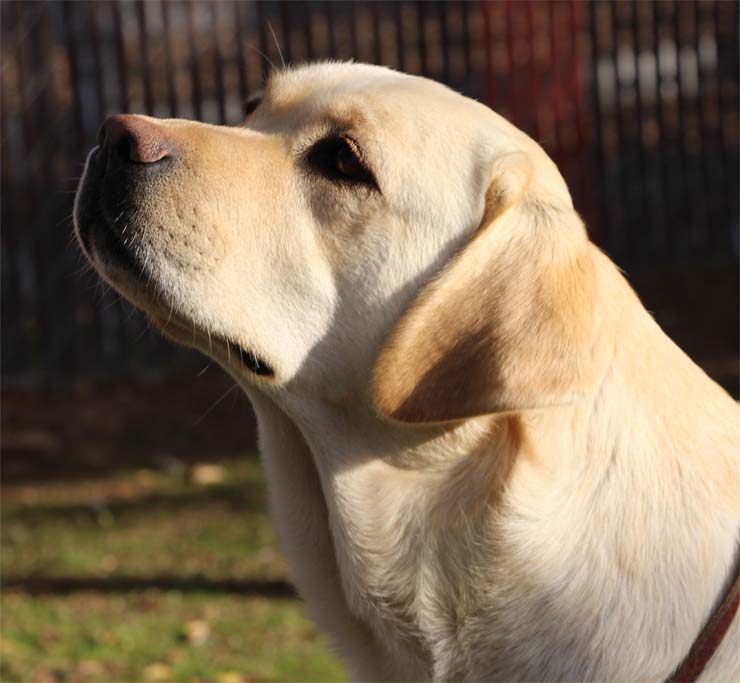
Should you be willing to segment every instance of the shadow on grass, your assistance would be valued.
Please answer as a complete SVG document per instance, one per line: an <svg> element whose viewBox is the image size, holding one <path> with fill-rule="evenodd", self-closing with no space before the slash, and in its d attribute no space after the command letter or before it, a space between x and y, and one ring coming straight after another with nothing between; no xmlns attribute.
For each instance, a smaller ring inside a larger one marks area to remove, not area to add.
<svg viewBox="0 0 740 683"><path fill-rule="evenodd" d="M0 585L4 591L20 591L33 595L65 595L77 592L93 592L115 594L150 590L175 591L194 593L227 593L276 599L292 599L297 597L294 589L288 581L274 580L246 580L230 579L214 580L202 575L184 576L170 575L166 574L146 577L128 576L96 577L4 577Z"/></svg>
<svg viewBox="0 0 740 683"><path fill-rule="evenodd" d="M214 485L197 490L191 489L169 493L161 493L145 495L132 499L116 500L108 501L104 499L99 503L83 503L23 506L19 508L6 507L2 514L6 521L17 518L27 522L41 522L49 518L56 520L86 517L94 518L102 508L115 516L124 514L129 515L153 514L157 512L173 513L185 508L189 508L205 503L222 503L237 511L264 512L266 508L266 494L262 482L240 482L232 484Z"/></svg>

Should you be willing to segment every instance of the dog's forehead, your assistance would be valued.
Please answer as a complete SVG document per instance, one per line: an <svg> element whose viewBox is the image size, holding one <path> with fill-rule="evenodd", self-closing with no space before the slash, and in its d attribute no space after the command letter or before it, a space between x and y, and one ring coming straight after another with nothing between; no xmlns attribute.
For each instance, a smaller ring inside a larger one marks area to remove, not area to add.
<svg viewBox="0 0 740 683"><path fill-rule="evenodd" d="M289 114L294 116L301 111L323 114L374 119L379 114L406 107L423 108L421 103L433 102L435 107L443 107L447 104L453 104L459 108L467 99L444 86L428 79L401 73L385 67L356 63L324 62L276 71L270 76L265 92L265 99L272 115Z"/></svg>
<svg viewBox="0 0 740 683"><path fill-rule="evenodd" d="M321 62L274 71L268 80L268 87L274 97L290 95L294 97L309 96L321 91L350 92L383 85L422 80L393 70L389 68L375 65L347 62Z"/></svg>

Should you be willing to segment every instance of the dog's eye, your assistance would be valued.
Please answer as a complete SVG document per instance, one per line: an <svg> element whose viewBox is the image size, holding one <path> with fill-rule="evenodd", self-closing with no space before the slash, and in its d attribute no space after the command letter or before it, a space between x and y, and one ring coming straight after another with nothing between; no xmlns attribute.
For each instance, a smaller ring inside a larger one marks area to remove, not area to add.
<svg viewBox="0 0 740 683"><path fill-rule="evenodd" d="M336 180L375 185L374 178L363 163L360 150L353 140L341 137L332 137L319 141L310 151L308 157L309 165L326 176Z"/></svg>
<svg viewBox="0 0 740 683"><path fill-rule="evenodd" d="M242 113L245 118L255 111L260 104L263 100L263 93L264 92L261 91L250 94L243 103L242 108Z"/></svg>
<svg viewBox="0 0 740 683"><path fill-rule="evenodd" d="M337 171L347 178L354 179L360 179L360 177L367 174L365 169L352 145L344 140L344 144L340 145L337 150L334 159Z"/></svg>

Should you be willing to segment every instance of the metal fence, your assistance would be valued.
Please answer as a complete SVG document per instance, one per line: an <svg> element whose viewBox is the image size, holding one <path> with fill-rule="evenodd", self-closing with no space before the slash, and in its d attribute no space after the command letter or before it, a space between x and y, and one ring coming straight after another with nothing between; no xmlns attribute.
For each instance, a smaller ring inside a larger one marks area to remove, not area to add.
<svg viewBox="0 0 740 683"><path fill-rule="evenodd" d="M708 0L669 2L407 2L19 2L5 1L0 6L2 26L2 370L5 381L46 382L58 379L116 373L160 373L192 358L183 352L179 356L147 330L143 318L86 272L71 236L72 193L99 123L108 114L123 111L196 118L216 123L239 124L242 100L261 83L270 65L333 57L372 62L435 78L492 106L542 143L563 171L592 235L624 268L737 258L738 200L738 4Z"/></svg>

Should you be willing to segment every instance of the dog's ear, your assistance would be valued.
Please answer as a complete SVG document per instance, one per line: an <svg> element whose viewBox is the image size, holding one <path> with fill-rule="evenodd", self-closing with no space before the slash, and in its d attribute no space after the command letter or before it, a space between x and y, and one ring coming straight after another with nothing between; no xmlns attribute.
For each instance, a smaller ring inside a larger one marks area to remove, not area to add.
<svg viewBox="0 0 740 683"><path fill-rule="evenodd" d="M391 419L411 423L451 421L479 415L565 404L575 399L592 385L595 374L593 356L595 274L586 232L570 201L537 185L527 156L517 153L498 161L486 194L486 210L479 230L433 282L426 286L404 315L382 348L373 372L373 394L380 413Z"/></svg>

